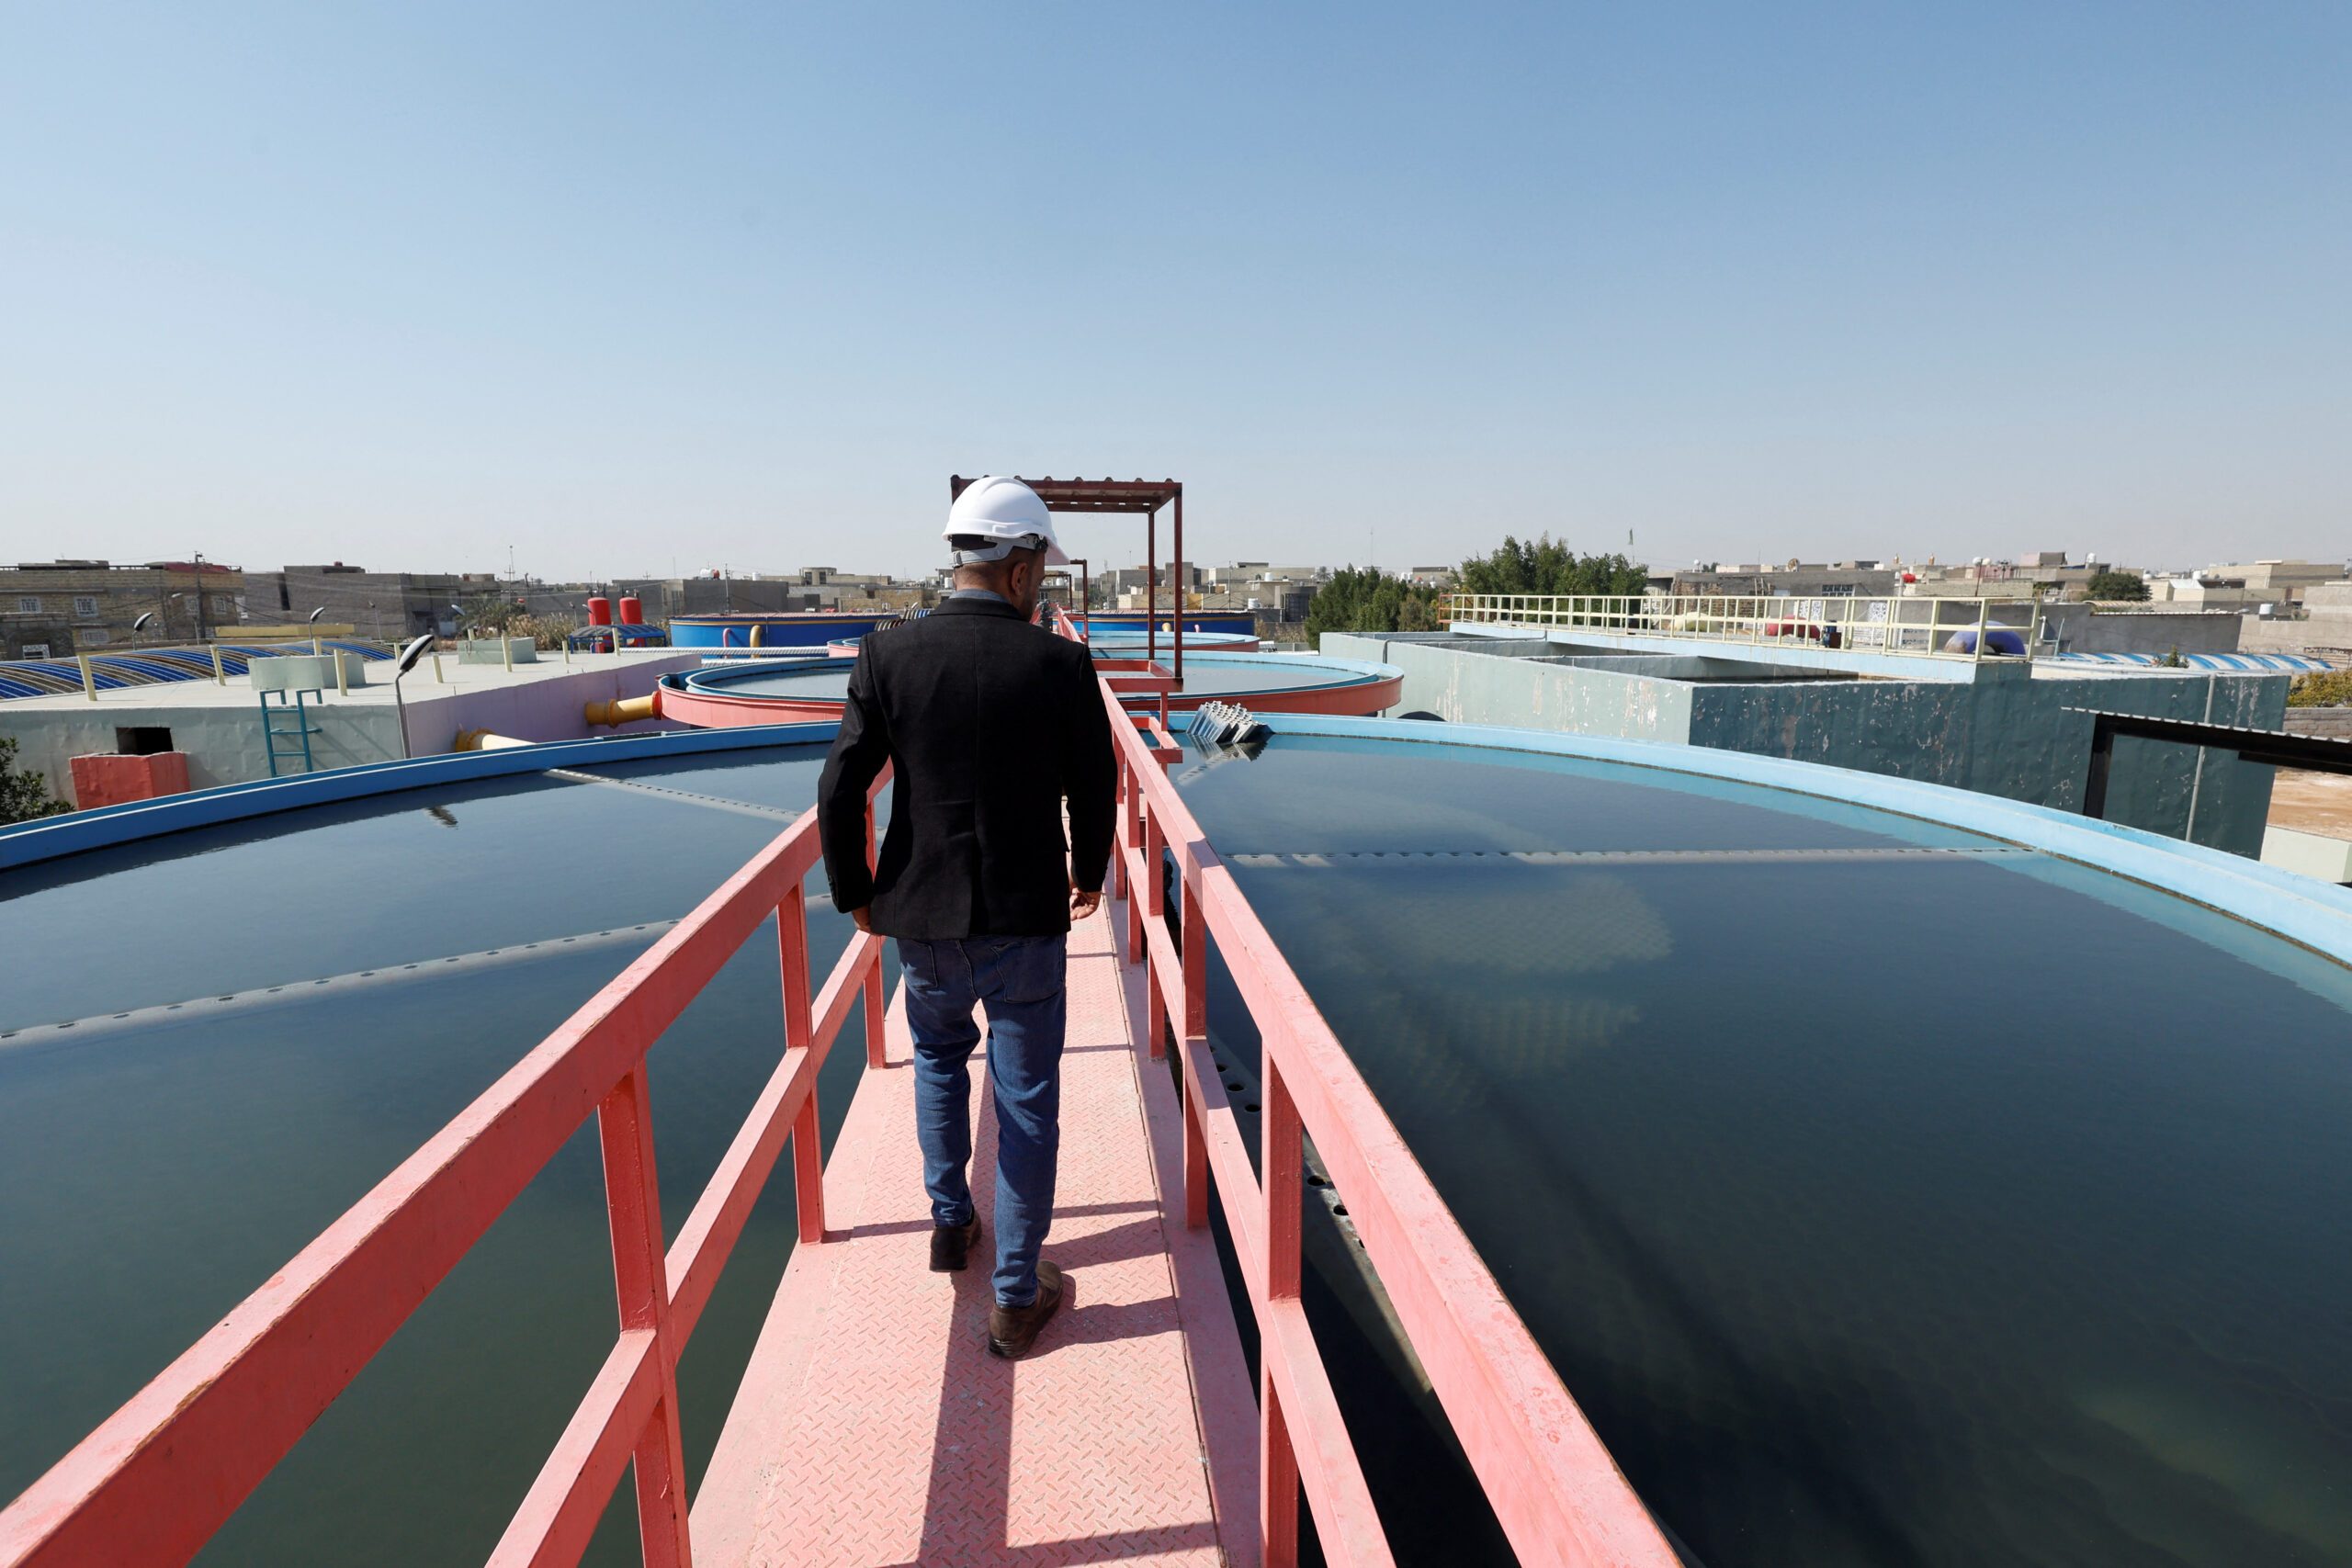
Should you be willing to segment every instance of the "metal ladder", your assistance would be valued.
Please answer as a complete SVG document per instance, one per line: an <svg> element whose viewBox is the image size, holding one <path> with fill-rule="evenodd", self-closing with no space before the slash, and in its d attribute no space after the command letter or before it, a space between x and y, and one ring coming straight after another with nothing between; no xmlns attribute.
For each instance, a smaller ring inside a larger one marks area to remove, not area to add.
<svg viewBox="0 0 2352 1568"><path fill-rule="evenodd" d="M289 762L299 756L303 773L315 771L310 737L318 730L307 712L306 696L322 696L322 689L304 691L264 691L260 696L262 723L272 778L281 776L281 761ZM290 728L278 721L288 716L295 721Z"/></svg>

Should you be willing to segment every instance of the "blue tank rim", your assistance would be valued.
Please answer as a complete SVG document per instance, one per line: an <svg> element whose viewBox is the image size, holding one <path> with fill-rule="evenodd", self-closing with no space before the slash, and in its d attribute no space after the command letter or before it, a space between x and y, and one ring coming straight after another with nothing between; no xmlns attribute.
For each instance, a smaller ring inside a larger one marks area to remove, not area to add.
<svg viewBox="0 0 2352 1568"><path fill-rule="evenodd" d="M735 645L697 647L686 650L701 654L704 667L729 667L764 661L775 664L790 661L843 656L828 654L825 644L809 643L751 648Z"/></svg>
<svg viewBox="0 0 2352 1568"><path fill-rule="evenodd" d="M808 655L770 661L742 660L704 665L662 675L660 683L666 687L725 695L727 685L763 676L792 675L853 668L857 660L854 655ZM838 702L842 699L820 697L775 700Z"/></svg>
<svg viewBox="0 0 2352 1568"><path fill-rule="evenodd" d="M1617 764L1755 786L1869 808L1971 832L2100 871L2238 919L2352 968L2352 888L2343 888L2235 854L2059 809L1940 784L1705 747L1497 727L1265 711L1255 715L1276 737L1286 734L1483 751L1510 751Z"/></svg>
<svg viewBox="0 0 2352 1568"><path fill-rule="evenodd" d="M1255 629L1257 612L1245 609L1186 609L1181 617L1189 631L1198 622L1204 630L1228 630ZM1139 632L1148 617L1165 629L1179 618L1178 613L1169 606L1155 611L1101 609L1088 611L1086 617L1090 624L1099 622L1111 628L1134 627Z"/></svg>
<svg viewBox="0 0 2352 1568"><path fill-rule="evenodd" d="M1938 784L1716 749L1492 727L1269 711L1259 716L1274 734L1564 757L1755 785L1960 829L2087 866L2239 919L2342 964L2352 965L2352 892L2232 854L2064 811ZM831 743L839 725L823 722L688 730L439 755L215 788L0 827L0 870L276 812L450 783L614 761Z"/></svg>
<svg viewBox="0 0 2352 1568"><path fill-rule="evenodd" d="M737 750L831 744L839 725L824 722L670 731L435 755L211 787L149 800L85 810L0 827L0 871L204 827L254 818L283 811L447 784L616 761L679 757Z"/></svg>
<svg viewBox="0 0 2352 1568"><path fill-rule="evenodd" d="M1265 640L1251 633L1230 631L1194 631L1187 629L1183 640L1187 651L1197 648L1204 651L1227 651L1242 649L1245 645L1253 649ZM1091 630L1089 637L1089 645L1099 649L1107 645L1142 647L1147 639L1142 627L1110 626ZM1155 639L1159 649L1166 650L1172 649L1172 635L1169 628L1161 627Z"/></svg>
<svg viewBox="0 0 2352 1568"><path fill-rule="evenodd" d="M735 626L771 623L791 626L809 626L822 623L867 624L898 619L906 612L894 610L867 612L789 611L760 612L680 613L668 617L667 625L713 625Z"/></svg>

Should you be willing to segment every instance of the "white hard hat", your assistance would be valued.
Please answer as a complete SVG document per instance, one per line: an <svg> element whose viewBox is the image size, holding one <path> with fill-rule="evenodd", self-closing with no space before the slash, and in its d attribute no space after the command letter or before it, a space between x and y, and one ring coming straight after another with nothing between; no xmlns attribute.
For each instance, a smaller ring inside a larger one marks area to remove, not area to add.
<svg viewBox="0 0 2352 1568"><path fill-rule="evenodd" d="M1069 558L1057 542L1047 506L1035 491L1017 479L1001 476L983 476L969 482L953 502L943 537L972 536L995 541L988 549L956 551L956 565L1000 559L1014 548L1034 547L1042 541L1047 564L1069 564Z"/></svg>

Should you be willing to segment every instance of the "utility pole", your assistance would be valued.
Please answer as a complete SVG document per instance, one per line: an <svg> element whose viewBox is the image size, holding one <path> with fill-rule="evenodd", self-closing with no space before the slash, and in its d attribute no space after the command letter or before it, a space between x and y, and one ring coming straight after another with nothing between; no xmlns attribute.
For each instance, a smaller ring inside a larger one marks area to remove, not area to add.
<svg viewBox="0 0 2352 1568"><path fill-rule="evenodd" d="M204 562L200 550L193 553L192 562L198 638L200 643L209 640L207 607L204 581L202 575Z"/></svg>

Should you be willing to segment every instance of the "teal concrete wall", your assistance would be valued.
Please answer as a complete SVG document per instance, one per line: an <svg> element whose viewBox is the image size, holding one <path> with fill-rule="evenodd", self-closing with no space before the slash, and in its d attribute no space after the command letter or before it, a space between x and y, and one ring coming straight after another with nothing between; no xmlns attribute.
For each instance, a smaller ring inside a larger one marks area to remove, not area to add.
<svg viewBox="0 0 2352 1568"><path fill-rule="evenodd" d="M1477 639L1467 648L1440 633L1414 638L1365 634L1325 634L1319 650L1329 657L1388 661L1406 671L1401 696L1392 714L1425 709L1451 722L1505 726L1677 742L1688 739L1693 686L1669 679L1531 659L1553 651L1548 642Z"/></svg>
<svg viewBox="0 0 2352 1568"><path fill-rule="evenodd" d="M1398 711L1430 710L1451 722L1506 726L1716 747L1961 787L2061 809L2079 811L2092 721L2068 708L2091 708L2276 730L2285 716L2286 676L2151 671L2056 674L2012 662L1984 666L1973 680L1851 680L1723 682L1724 675L1766 673L1756 666L1706 657L1561 656L1556 643L1431 636L1333 636L1324 637L1324 650L1339 657L1387 660L1407 671ZM2259 855L2272 770L2220 753L2149 741L2123 739L2118 742L2107 807L2109 820L2245 855Z"/></svg>
<svg viewBox="0 0 2352 1568"><path fill-rule="evenodd" d="M2213 723L2276 729L2284 719L2286 678L2154 671L2092 679L2003 671L2003 676L1967 683L1874 681L1814 685L1711 685L1695 689L1690 742L1957 786L2066 810L2080 810L2092 721L2069 707L2197 720ZM2243 854L2259 855L2272 770L2226 754L2195 749L2126 739L2118 742L2108 802L2108 819Z"/></svg>

